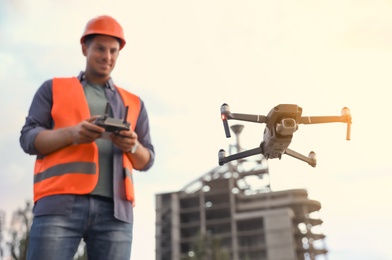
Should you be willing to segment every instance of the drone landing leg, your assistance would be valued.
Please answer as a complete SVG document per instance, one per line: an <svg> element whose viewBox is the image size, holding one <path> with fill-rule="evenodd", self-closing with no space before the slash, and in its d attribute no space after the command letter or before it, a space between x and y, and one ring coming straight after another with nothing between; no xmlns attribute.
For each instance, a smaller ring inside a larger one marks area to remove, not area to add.
<svg viewBox="0 0 392 260"><path fill-rule="evenodd" d="M260 154L262 154L262 149L263 148L260 147L256 148L235 154L225 157L223 153L220 153L219 156L219 165L221 166L224 164L233 160L236 160L244 158L250 156ZM223 151L222 149L221 151Z"/></svg>
<svg viewBox="0 0 392 260"><path fill-rule="evenodd" d="M310 157L307 157L303 155L288 148L287 148L285 152L285 154L289 155L290 156L303 161L306 162L313 167L315 167L317 163L314 152L311 152L309 156Z"/></svg>

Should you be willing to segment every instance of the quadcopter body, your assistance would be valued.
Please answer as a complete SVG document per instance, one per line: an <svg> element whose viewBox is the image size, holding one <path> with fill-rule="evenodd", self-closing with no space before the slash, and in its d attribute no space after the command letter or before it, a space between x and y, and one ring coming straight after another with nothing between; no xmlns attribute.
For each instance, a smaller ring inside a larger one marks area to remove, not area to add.
<svg viewBox="0 0 392 260"><path fill-rule="evenodd" d="M281 104L274 107L266 116L262 115L258 115L231 113L229 106L226 103L221 106L221 115L227 139L231 136L228 124L228 120L239 120L258 123L265 123L266 126L264 130L263 139L259 147L249 150L237 153L226 157L226 153L222 148L219 152L219 165L235 160L241 159L252 155L261 154L267 159L281 158L283 153L306 162L311 166L315 167L317 163L315 154L312 150L307 157L288 148L292 140L294 132L298 130L298 124L312 124L338 122L347 123L347 128L346 139L350 141L351 123L351 116L350 111L347 107L343 107L341 116L302 116L302 108L293 104Z"/></svg>

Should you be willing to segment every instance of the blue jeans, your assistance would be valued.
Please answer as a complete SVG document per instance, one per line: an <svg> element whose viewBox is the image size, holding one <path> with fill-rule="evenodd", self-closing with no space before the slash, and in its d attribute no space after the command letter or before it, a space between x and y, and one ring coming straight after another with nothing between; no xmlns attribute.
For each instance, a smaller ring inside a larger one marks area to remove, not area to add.
<svg viewBox="0 0 392 260"><path fill-rule="evenodd" d="M113 201L95 196L76 196L71 215L42 215L34 217L31 229L27 256L27 260L72 260L77 250L79 244L82 238L86 244L88 259L97 260L106 260L110 259L123 260L129 260L131 255L132 233L133 228L132 224L117 220L114 216Z"/></svg>

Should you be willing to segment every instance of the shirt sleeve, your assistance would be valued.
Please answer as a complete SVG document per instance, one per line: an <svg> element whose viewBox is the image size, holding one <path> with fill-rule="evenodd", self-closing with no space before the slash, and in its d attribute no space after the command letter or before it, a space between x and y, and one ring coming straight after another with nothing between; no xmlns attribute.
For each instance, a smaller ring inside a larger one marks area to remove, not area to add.
<svg viewBox="0 0 392 260"><path fill-rule="evenodd" d="M155 152L154 147L152 143L150 131L149 121L148 114L143 101L141 99L141 107L138 119L136 124L135 131L137 133L138 137L138 141L145 147L149 150L150 154L150 159L149 163L140 171L146 171L151 168L155 160Z"/></svg>
<svg viewBox="0 0 392 260"><path fill-rule="evenodd" d="M46 80L37 91L34 96L27 116L25 122L24 126L22 128L20 138L20 144L23 150L27 153L33 155L39 155L39 152L35 149L34 142L36 137L38 133L44 130L53 128L53 120L51 115L52 103L53 103L52 96L52 80Z"/></svg>

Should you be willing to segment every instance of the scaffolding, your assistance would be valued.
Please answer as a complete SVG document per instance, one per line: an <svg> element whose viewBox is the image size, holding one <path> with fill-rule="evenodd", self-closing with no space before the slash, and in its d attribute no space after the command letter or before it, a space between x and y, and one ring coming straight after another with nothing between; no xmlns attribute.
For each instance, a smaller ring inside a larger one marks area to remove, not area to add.
<svg viewBox="0 0 392 260"><path fill-rule="evenodd" d="M229 163L215 168L188 184L178 192L156 194L156 260L173 260L198 259L196 249L200 238L206 241L219 241L219 247L214 249L225 253L226 258L220 259L241 260L314 260L317 256L324 255L326 260L327 252L322 232L320 227L323 222L320 218L318 213L321 208L320 202L309 199L307 191L303 189L295 189L280 191L272 191L270 186L268 166L267 161L262 158L255 160L248 159ZM211 245L206 244L204 259L214 259ZM237 143L234 149L241 149L238 138L242 128L234 125L237 138Z"/></svg>

